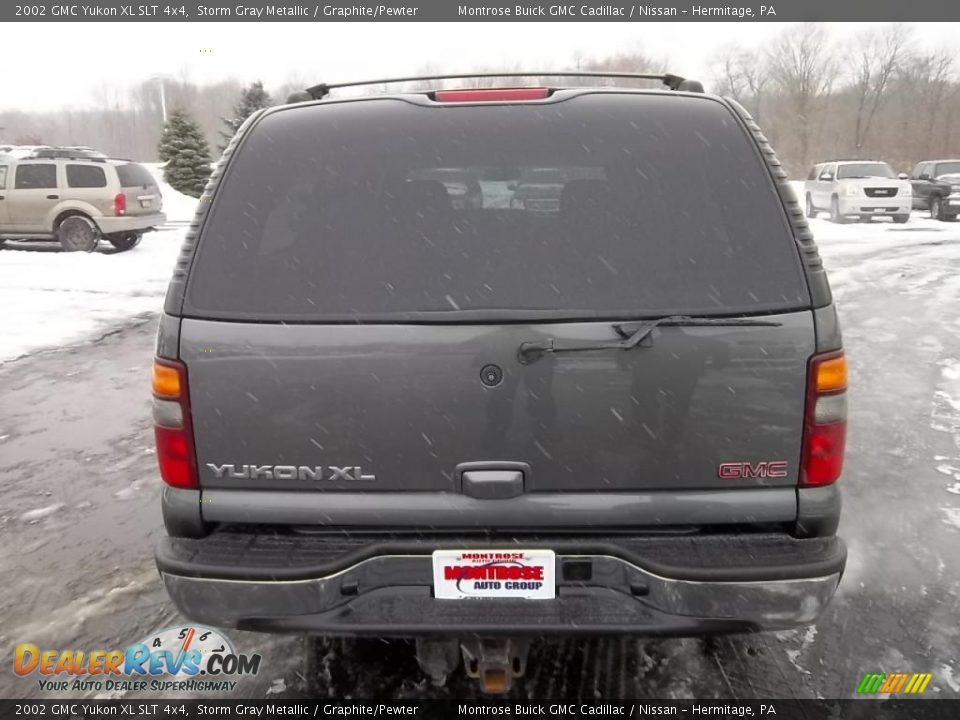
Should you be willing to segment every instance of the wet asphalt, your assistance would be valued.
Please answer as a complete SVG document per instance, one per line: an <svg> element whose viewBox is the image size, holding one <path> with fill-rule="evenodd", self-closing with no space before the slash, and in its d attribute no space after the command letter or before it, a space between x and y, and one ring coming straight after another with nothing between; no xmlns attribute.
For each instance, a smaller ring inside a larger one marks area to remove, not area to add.
<svg viewBox="0 0 960 720"><path fill-rule="evenodd" d="M960 275L960 254L953 252L914 261L910 249L891 247L849 256L848 281L835 282L851 369L850 416L841 534L849 545L849 566L835 600L815 627L783 633L702 638L546 641L533 648L527 681L514 689L516 697L590 700L615 697L700 698L851 698L864 672L932 672L927 697L960 697L960 471L960 410L944 387L945 367L960 357L960 334L945 320L936 271ZM39 689L36 674L20 679L12 673L13 645L28 641L48 649L121 649L159 629L183 622L162 590L151 553L162 531L150 414L148 382L157 316L144 316L117 330L76 347L37 353L0 366L0 697L67 697L85 693L54 694ZM305 648L301 638L229 633L240 651L262 653L261 672L222 697L304 697L310 690L345 697L478 697L478 689L460 677L441 688L432 687L419 673L408 648L393 642L320 658L321 678L310 686L305 681ZM880 270L897 265L902 254L907 271Z"/></svg>

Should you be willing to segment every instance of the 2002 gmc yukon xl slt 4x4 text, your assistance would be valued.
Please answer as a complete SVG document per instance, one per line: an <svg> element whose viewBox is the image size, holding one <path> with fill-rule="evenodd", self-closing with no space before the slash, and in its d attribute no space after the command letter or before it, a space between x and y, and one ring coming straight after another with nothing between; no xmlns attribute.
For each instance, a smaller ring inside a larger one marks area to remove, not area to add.
<svg viewBox="0 0 960 720"><path fill-rule="evenodd" d="M423 92L301 102L260 112L242 126L212 178L172 279L160 327L154 376L155 420L167 536L156 557L168 593L187 617L210 625L318 636L416 637L420 665L438 682L463 661L493 691L522 673L530 637L570 634L692 634L788 628L814 622L834 595L847 557L837 530L846 414L846 369L835 310L816 246L776 157L750 117L735 102L702 93L699 84L664 76L671 89L537 88ZM565 180L555 204L534 210L509 201L519 178L550 169ZM476 179L481 195L474 203L453 203L447 186L430 176L442 167Z"/></svg>

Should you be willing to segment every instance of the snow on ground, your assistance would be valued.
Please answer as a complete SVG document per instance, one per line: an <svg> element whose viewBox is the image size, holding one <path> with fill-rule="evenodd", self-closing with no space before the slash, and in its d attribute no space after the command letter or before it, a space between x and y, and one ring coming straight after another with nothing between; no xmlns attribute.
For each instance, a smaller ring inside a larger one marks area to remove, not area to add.
<svg viewBox="0 0 960 720"><path fill-rule="evenodd" d="M825 212L810 221L839 308L857 304L864 284L894 294L904 294L926 299L931 309L939 310L943 327L956 338L960 337L960 276L956 269L960 259L960 222L949 223L932 220L926 212L914 212L909 222L901 225L884 218L867 223L853 222L841 225L830 222ZM960 380L950 368L944 370L944 385L951 386L949 404L960 403ZM875 333L896 332L879 312L877 316L867 321ZM793 182L798 199L803 197L803 182ZM930 345L941 346L941 338L930 336L927 340ZM959 364L959 360L947 360L947 364Z"/></svg>
<svg viewBox="0 0 960 720"><path fill-rule="evenodd" d="M960 510L955 499L960 493L960 406L960 222L941 222L930 219L927 213L914 212L909 222L900 226L887 219L866 223L834 224L823 214L810 221L831 285L855 373L857 362L855 347L870 347L875 352L888 352L892 358L900 349L897 344L906 323L936 327L936 332L923 335L906 350L916 355L916 373L932 376L934 389L930 402L930 429L945 434L954 448L951 455L933 455L931 465L944 480L942 487L947 493L937 499L943 525L960 531ZM912 387L913 378L898 374L890 379L902 388ZM803 197L803 183L792 183L799 199ZM858 553L858 548L850 547L852 560ZM893 455L900 450L887 448Z"/></svg>
<svg viewBox="0 0 960 720"><path fill-rule="evenodd" d="M156 232L146 234L138 247L123 253L114 253L109 243L102 243L96 253L63 253L55 243L16 243L0 249L0 305L4 310L0 331L0 363L40 350L63 347L78 343L121 325L132 317L154 313L160 310L168 281L187 226L193 216L196 200L178 193L163 181L158 165L147 165L159 180L168 223Z"/></svg>

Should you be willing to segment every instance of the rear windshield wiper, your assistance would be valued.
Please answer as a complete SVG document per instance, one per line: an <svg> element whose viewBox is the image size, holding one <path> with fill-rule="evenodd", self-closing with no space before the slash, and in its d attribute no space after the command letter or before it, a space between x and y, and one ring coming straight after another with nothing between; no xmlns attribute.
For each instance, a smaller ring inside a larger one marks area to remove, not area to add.
<svg viewBox="0 0 960 720"><path fill-rule="evenodd" d="M520 345L518 351L518 358L521 364L527 364L537 361L546 353L560 353L605 350L630 350L641 345L658 326L781 326L782 322L753 318L700 317L680 315L671 315L642 322L636 326L632 323L619 323L612 326L621 339L616 341L591 341L576 343L565 343L554 338L548 338L533 342L525 342Z"/></svg>

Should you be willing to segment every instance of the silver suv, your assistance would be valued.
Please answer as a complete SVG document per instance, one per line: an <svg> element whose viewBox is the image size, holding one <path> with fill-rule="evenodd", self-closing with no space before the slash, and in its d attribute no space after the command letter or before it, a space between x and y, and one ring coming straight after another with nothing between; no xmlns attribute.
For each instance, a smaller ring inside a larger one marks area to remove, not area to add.
<svg viewBox="0 0 960 720"><path fill-rule="evenodd" d="M672 76L655 76L673 89L554 87L431 91L330 99L325 85L310 89L314 99L258 112L238 131L209 182L172 279L160 324L153 383L156 436L166 531L156 561L169 594L187 618L213 625L326 638L361 636L415 638L422 669L438 683L460 664L488 690L503 691L523 670L531 637L595 634L691 634L788 628L814 622L833 596L845 566L845 546L836 536L846 421L846 368L835 310L818 251L784 172L757 125L740 106ZM556 181L550 212L497 196L546 169ZM439 178L444 168L458 168L483 186L471 204Z"/></svg>
<svg viewBox="0 0 960 720"><path fill-rule="evenodd" d="M807 218L815 218L821 210L829 210L831 221L839 223L847 222L851 217L861 220L867 220L881 216L890 216L898 223L905 223L909 220L912 203L912 188L905 174L896 175L887 163L875 161L841 161L822 162L812 168L805 183L805 206Z"/></svg>
<svg viewBox="0 0 960 720"><path fill-rule="evenodd" d="M87 148L13 148L0 155L0 242L7 240L58 240L66 251L92 251L103 238L119 250L129 250L139 243L143 233L165 222L160 191L152 174L143 166L129 161L105 158Z"/></svg>

